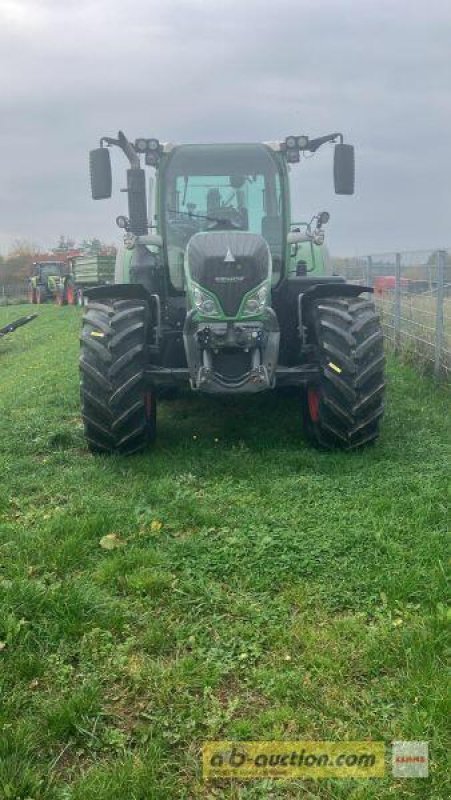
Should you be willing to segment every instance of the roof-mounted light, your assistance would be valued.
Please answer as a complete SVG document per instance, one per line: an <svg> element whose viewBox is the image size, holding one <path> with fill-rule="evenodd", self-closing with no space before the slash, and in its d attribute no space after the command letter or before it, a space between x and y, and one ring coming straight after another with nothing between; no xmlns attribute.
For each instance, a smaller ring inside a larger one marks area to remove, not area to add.
<svg viewBox="0 0 451 800"><path fill-rule="evenodd" d="M300 161L300 156L297 137L295 136L287 136L285 140L285 148L286 158L288 163L296 163Z"/></svg>
<svg viewBox="0 0 451 800"><path fill-rule="evenodd" d="M147 140L147 147L148 151L158 151L160 148L160 144L158 139L153 138Z"/></svg>
<svg viewBox="0 0 451 800"><path fill-rule="evenodd" d="M134 146L136 151L140 153L144 153L147 151L148 147L148 140L144 138L139 138L135 140L135 144Z"/></svg>
<svg viewBox="0 0 451 800"><path fill-rule="evenodd" d="M139 138L135 140L134 147L137 153L145 154L146 158L146 164L153 166L156 166L162 152L162 148L158 139L154 138Z"/></svg>

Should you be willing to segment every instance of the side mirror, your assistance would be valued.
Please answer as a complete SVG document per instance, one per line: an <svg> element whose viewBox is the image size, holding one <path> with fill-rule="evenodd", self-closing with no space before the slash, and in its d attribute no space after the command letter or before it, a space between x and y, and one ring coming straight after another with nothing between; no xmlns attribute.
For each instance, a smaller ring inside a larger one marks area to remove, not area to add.
<svg viewBox="0 0 451 800"><path fill-rule="evenodd" d="M89 158L90 170L91 188L92 198L96 200L110 198L112 193L112 173L111 168L110 153L108 149L102 147L90 151Z"/></svg>
<svg viewBox="0 0 451 800"><path fill-rule="evenodd" d="M355 165L354 146L340 143L335 145L334 152L334 186L336 194L346 195L350 195L354 194L355 173Z"/></svg>

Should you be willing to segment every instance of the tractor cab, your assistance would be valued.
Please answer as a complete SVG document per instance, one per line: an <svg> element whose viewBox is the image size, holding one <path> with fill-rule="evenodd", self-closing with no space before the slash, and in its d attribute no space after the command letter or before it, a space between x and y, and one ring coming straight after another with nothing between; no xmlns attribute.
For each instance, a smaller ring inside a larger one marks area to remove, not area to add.
<svg viewBox="0 0 451 800"><path fill-rule="evenodd" d="M47 261L45 262L35 262L32 266L32 276L36 276L43 284L50 278L60 278L63 274L65 265L64 262L56 261Z"/></svg>
<svg viewBox="0 0 451 800"><path fill-rule="evenodd" d="M185 145L174 148L159 170L159 191L161 230L172 286L178 290L186 289L185 256L189 241L195 234L224 232L253 234L267 241L271 255L271 280L274 285L281 277L285 255L288 224L286 213L287 202L283 192L287 184L283 161L265 145L258 144L214 145Z"/></svg>

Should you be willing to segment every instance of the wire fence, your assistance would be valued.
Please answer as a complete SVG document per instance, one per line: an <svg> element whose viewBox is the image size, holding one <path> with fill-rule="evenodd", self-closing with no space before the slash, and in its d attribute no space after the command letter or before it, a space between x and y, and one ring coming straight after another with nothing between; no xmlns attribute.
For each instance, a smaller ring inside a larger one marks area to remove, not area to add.
<svg viewBox="0 0 451 800"><path fill-rule="evenodd" d="M331 273L342 275L349 280L373 287L375 300L379 310L387 344L396 354L415 365L421 371L432 375L438 380L449 380L451 373L451 249L446 250L402 252L370 255L351 259L331 259Z"/></svg>
<svg viewBox="0 0 451 800"><path fill-rule="evenodd" d="M28 302L28 283L24 281L25 282L21 282L10 284L0 284L0 306L16 305L22 303Z"/></svg>

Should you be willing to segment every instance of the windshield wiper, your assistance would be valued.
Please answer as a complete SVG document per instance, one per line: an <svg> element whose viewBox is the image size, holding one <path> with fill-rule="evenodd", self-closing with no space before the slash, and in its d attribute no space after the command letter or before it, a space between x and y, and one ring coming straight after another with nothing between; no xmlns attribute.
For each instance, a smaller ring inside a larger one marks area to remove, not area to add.
<svg viewBox="0 0 451 800"><path fill-rule="evenodd" d="M210 221L220 222L224 220L218 218L206 215L201 214L197 214L193 212L189 211L188 212L172 209L168 207L167 210L171 213L202 219L206 219Z"/></svg>
<svg viewBox="0 0 451 800"><path fill-rule="evenodd" d="M206 219L206 220L234 228L238 228L242 227L237 223L232 222L234 221L221 217L216 217L209 215L198 214L191 212L178 211L174 209L166 208L171 213L178 214L190 217L201 219Z"/></svg>

